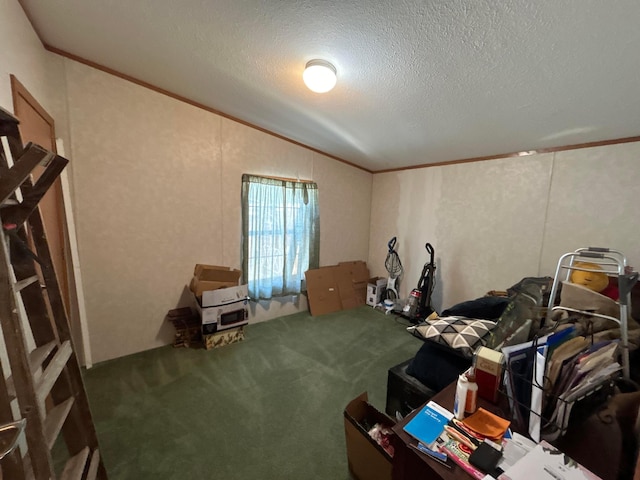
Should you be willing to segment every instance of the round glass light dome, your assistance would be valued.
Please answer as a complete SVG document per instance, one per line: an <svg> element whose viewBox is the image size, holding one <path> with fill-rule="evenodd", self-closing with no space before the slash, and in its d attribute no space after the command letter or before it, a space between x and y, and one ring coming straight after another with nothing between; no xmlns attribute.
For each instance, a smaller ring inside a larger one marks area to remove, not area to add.
<svg viewBox="0 0 640 480"><path fill-rule="evenodd" d="M336 69L331 63L321 60L311 60L306 65L303 75L303 80L309 89L317 93L325 93L333 89L337 82Z"/></svg>

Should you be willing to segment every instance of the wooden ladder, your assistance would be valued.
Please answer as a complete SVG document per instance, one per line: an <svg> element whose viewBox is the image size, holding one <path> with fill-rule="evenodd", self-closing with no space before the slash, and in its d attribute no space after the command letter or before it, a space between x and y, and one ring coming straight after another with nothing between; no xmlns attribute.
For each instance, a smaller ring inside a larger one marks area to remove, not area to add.
<svg viewBox="0 0 640 480"><path fill-rule="evenodd" d="M38 203L68 163L66 159L31 143L23 146L16 118L0 108L0 136L7 139L0 153L0 221L2 228L0 251L0 323L4 336L11 376L5 381L6 365L0 381L0 424L14 421L10 403L16 398L20 414L25 420L26 449L17 449L0 463L6 478L20 480L26 479L45 480L53 479L78 480L107 479L106 471L99 454L97 438L59 286L53 264ZM61 473L56 474L51 451L61 433L70 456ZM45 169L34 185L30 175L37 165L43 165Z"/></svg>

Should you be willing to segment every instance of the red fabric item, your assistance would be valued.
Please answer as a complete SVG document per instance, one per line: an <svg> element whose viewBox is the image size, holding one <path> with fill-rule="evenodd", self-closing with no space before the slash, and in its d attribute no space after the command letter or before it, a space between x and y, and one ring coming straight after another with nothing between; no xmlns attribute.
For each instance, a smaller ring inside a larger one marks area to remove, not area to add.
<svg viewBox="0 0 640 480"><path fill-rule="evenodd" d="M618 301L619 299L619 290L617 286L618 285L612 285L611 281L609 284L606 288L599 293L603 295L604 295L614 300L614 301Z"/></svg>

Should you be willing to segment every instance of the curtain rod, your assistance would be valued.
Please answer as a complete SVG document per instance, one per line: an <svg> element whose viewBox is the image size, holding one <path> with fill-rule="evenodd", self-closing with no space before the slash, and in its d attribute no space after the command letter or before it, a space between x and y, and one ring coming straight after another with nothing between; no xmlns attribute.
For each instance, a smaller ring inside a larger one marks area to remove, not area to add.
<svg viewBox="0 0 640 480"><path fill-rule="evenodd" d="M312 180L307 180L291 178L274 176L264 175L256 175L254 176L260 177L277 180L290 182L305 183L316 183Z"/></svg>

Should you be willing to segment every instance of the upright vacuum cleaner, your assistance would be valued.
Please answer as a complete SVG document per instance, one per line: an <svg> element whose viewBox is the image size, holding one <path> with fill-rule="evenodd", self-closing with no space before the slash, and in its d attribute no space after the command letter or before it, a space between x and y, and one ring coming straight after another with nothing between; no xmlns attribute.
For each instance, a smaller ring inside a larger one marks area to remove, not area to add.
<svg viewBox="0 0 640 480"><path fill-rule="evenodd" d="M436 268L435 261L435 252L433 247L430 243L426 243L425 247L430 257L428 262L424 266L416 288L411 291L409 302L409 307L408 318L413 323L419 323L428 317L431 313L435 311L431 305L431 299L435 282L435 272Z"/></svg>
<svg viewBox="0 0 640 480"><path fill-rule="evenodd" d="M395 236L388 242L388 254L385 261L385 267L389 275L385 292L385 299L392 300L396 300L399 298L398 289L399 278L403 272L403 267L395 247L397 240Z"/></svg>

